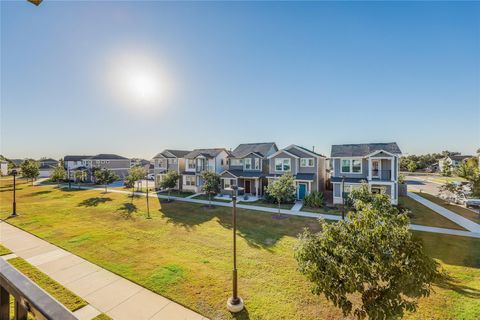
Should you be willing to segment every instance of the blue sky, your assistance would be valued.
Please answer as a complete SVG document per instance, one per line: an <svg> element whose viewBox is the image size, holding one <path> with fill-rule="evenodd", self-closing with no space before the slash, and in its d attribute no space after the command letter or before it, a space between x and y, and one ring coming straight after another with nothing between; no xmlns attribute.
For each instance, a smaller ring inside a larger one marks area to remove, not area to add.
<svg viewBox="0 0 480 320"><path fill-rule="evenodd" d="M164 148L191 149L201 147L233 147L242 142L275 141L281 147L294 143L309 147L328 155L331 144L397 141L404 153L439 152L446 149L472 154L480 145L480 3L421 2L319 3L259 3L67 2L45 1L39 8L27 3L1 1L1 153L11 157L60 157L66 154L118 153L127 156L151 157ZM115 84L139 64L155 77L156 99L147 106L127 97L122 87Z"/></svg>

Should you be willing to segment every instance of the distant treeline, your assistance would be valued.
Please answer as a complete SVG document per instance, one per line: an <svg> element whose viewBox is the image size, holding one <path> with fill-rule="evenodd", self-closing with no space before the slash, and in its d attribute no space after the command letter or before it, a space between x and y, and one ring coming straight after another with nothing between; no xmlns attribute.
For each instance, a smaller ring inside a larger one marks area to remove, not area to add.
<svg viewBox="0 0 480 320"><path fill-rule="evenodd" d="M436 153L421 155L416 155L402 156L400 160L400 171L408 171L413 172L419 170L436 171L439 159L441 159L447 156L459 155L459 152L443 151L440 153Z"/></svg>

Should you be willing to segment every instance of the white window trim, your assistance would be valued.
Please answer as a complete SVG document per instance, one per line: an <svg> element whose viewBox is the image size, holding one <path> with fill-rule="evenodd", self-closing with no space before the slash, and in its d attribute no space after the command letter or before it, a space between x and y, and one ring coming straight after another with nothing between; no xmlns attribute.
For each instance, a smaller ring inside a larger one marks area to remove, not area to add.
<svg viewBox="0 0 480 320"><path fill-rule="evenodd" d="M340 173L357 174L362 174L363 172L363 164L361 159L355 158L347 158L349 159L342 158L340 160ZM358 172L353 172L353 163L354 159L356 161L360 161L360 171ZM349 161L350 163L349 167L349 171L343 171L344 167L342 162L344 161Z"/></svg>
<svg viewBox="0 0 480 320"><path fill-rule="evenodd" d="M254 170L261 170L261 162L259 158L254 158L254 167L253 165Z"/></svg>
<svg viewBox="0 0 480 320"><path fill-rule="evenodd" d="M275 158L274 165L275 171L280 172L290 172L292 171L291 160L290 158ZM289 164L289 170L285 170L284 168L285 164L284 165L284 160L288 160ZM277 163L276 165L277 160L280 161L281 161L282 169L280 170L277 169Z"/></svg>
<svg viewBox="0 0 480 320"><path fill-rule="evenodd" d="M253 170L252 159L250 158L245 158L243 162L243 166L244 170ZM250 167L251 168L247 168L247 162L249 163Z"/></svg>
<svg viewBox="0 0 480 320"><path fill-rule="evenodd" d="M314 167L315 165L315 161L313 157L308 157L310 158L301 158L300 161L300 167ZM312 161L312 165L309 165L309 161L311 160ZM301 163L304 161L306 161L305 165Z"/></svg>

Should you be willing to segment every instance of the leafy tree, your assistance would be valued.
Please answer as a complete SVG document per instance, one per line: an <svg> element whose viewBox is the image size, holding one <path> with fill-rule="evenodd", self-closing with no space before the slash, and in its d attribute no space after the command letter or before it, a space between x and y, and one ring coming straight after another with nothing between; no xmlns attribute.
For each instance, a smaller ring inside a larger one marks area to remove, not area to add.
<svg viewBox="0 0 480 320"><path fill-rule="evenodd" d="M457 169L456 170L456 174L460 177L464 178L468 180L471 180L475 178L475 176L479 174L478 160L476 158L472 158L460 163Z"/></svg>
<svg viewBox="0 0 480 320"><path fill-rule="evenodd" d="M321 220L321 231L314 234L307 230L299 237L299 241L295 249L295 257L298 262L300 272L313 283L312 292L318 295L322 294L336 306L342 309L344 316L353 315L359 319L368 317L372 319L391 319L401 317L405 311L415 311L418 298L430 295L432 283L442 274L438 271L439 264L425 254L420 243L412 238L409 228L409 220L406 214L391 205L387 196L371 194L365 186L351 193L357 212L348 214L349 219L340 221L334 224L329 224Z"/></svg>
<svg viewBox="0 0 480 320"><path fill-rule="evenodd" d="M86 177L87 174L86 173L84 170L75 170L74 173L75 182L77 185L78 189L80 189L80 183L84 181Z"/></svg>
<svg viewBox="0 0 480 320"><path fill-rule="evenodd" d="M66 175L66 171L64 167L62 166L59 166L55 167L51 175L50 176L50 180L53 182L57 182L58 184L61 182L65 181Z"/></svg>
<svg viewBox="0 0 480 320"><path fill-rule="evenodd" d="M304 197L304 202L305 206L312 208L319 208L323 206L325 201L324 200L324 196L322 192L314 191Z"/></svg>
<svg viewBox="0 0 480 320"><path fill-rule="evenodd" d="M415 162L411 161L410 161L407 167L408 171L411 172L415 172L417 170L417 166Z"/></svg>
<svg viewBox="0 0 480 320"><path fill-rule="evenodd" d="M132 188L132 199L134 195L134 191L135 183L136 183L140 180L145 178L146 174L146 172L145 168L138 166L136 166L129 169L129 172L126 178L125 177L124 186L127 188ZM138 190L138 185L137 187L137 192ZM148 184L147 187L148 189Z"/></svg>
<svg viewBox="0 0 480 320"><path fill-rule="evenodd" d="M170 201L170 194L172 189L176 187L178 182L180 178L180 174L179 174L175 171L171 170L166 173L163 177L160 183L160 187L168 190L168 201Z"/></svg>
<svg viewBox="0 0 480 320"><path fill-rule="evenodd" d="M103 184L105 188L105 193L109 192L108 191L107 188L108 184L110 184L114 182L119 179L119 176L115 174L112 170L105 168L104 169L96 170L94 174L96 180L98 184Z"/></svg>
<svg viewBox="0 0 480 320"><path fill-rule="evenodd" d="M212 195L215 195L219 193L221 188L221 183L220 176L217 174L213 172L208 171L204 171L201 173L201 177L203 181L203 184L201 188L204 193L208 196L209 204L210 208L211 206L211 199Z"/></svg>
<svg viewBox="0 0 480 320"><path fill-rule="evenodd" d="M289 173L284 174L278 179L269 184L266 189L266 193L273 198L275 198L278 204L278 213L280 214L281 207L281 202L292 197L292 195L294 196L296 190L293 176Z"/></svg>
<svg viewBox="0 0 480 320"><path fill-rule="evenodd" d="M39 170L39 166L38 162L32 159L28 159L24 161L23 161L20 166L22 174L22 176L28 179L31 179L32 185L33 185L34 180L38 177L40 173Z"/></svg>
<svg viewBox="0 0 480 320"><path fill-rule="evenodd" d="M445 160L443 162L443 166L441 174L444 176L449 177L452 175L452 167L451 163Z"/></svg>

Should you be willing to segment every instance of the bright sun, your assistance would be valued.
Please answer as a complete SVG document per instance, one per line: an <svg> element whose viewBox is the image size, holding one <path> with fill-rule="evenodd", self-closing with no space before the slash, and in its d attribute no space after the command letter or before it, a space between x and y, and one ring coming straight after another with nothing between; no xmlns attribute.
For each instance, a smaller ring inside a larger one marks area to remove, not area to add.
<svg viewBox="0 0 480 320"><path fill-rule="evenodd" d="M168 83L162 76L164 75L156 60L144 54L136 53L124 53L112 59L110 69L108 82L112 96L119 102L130 109L139 110L149 110L160 107L165 100L168 90Z"/></svg>

